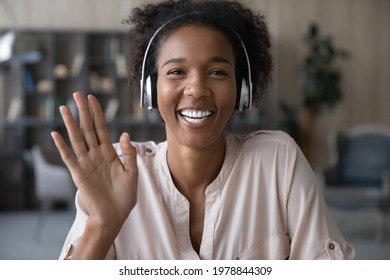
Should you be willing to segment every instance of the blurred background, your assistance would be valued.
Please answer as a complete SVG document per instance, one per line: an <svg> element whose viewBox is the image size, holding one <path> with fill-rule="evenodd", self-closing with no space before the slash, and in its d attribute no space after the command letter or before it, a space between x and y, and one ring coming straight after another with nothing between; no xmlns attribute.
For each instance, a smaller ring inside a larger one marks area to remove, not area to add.
<svg viewBox="0 0 390 280"><path fill-rule="evenodd" d="M229 127L232 132L243 133L259 129L282 129L294 137L317 175L319 184L333 216L343 234L356 249L358 259L390 259L389 181L390 177L390 0L240 0L244 4L264 13L270 29L274 61L273 82L258 108L235 116ZM95 94L101 102L114 142L123 131L128 131L136 141L152 140L161 141L165 139L164 128L158 117L139 108L139 100L127 83L126 55L128 51L127 26L122 23L131 8L152 1L112 0L0 0L0 259L57 259L74 217L74 187L55 150L50 135L53 130L65 132L57 108L64 104L74 108L71 96L74 91Z"/></svg>

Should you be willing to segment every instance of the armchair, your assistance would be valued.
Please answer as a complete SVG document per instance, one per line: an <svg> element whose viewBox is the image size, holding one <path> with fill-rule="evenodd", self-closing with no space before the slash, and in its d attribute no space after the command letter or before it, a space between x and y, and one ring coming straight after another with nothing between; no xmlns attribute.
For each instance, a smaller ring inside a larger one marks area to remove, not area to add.
<svg viewBox="0 0 390 280"><path fill-rule="evenodd" d="M45 219L46 213L54 202L65 202L68 204L68 208L73 211L75 193L76 189L71 178L71 176L66 168L62 163L56 151L52 151L36 146L32 146L32 154L35 182L35 191L36 197L40 204L41 214L36 226L35 235L36 237L40 237Z"/></svg>
<svg viewBox="0 0 390 280"><path fill-rule="evenodd" d="M36 195L41 204L49 204L57 201L72 202L75 194L75 188L68 170L60 163L52 153L37 146L33 146L32 151L34 168L35 184L35 189Z"/></svg>
<svg viewBox="0 0 390 280"><path fill-rule="evenodd" d="M382 126L372 125L364 125L351 128L344 131L331 134L330 138L331 158L330 166L323 173L323 189L324 197L330 210L339 218L345 219L358 218L369 215L374 215L377 220L376 236L378 240L383 240L385 232L386 221L389 216L390 190L390 128Z"/></svg>

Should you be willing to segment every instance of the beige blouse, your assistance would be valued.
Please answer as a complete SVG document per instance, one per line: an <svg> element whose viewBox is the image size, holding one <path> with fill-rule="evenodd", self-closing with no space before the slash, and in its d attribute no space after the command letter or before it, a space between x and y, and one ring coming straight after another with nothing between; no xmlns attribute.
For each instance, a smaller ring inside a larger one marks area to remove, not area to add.
<svg viewBox="0 0 390 280"><path fill-rule="evenodd" d="M189 233L189 201L178 191L173 183L167 164L167 142L157 144L153 142L135 143L138 153L139 180L137 205L132 211L107 255L107 259L340 259L352 259L356 256L353 247L347 243L336 227L329 214L312 170L294 141L285 133L277 131L259 131L242 137L226 134L226 156L218 177L206 188L204 228L199 255L193 250ZM72 251L76 247L83 232L87 217L81 198L77 194L76 199L77 212L75 220L65 242L60 258L71 258ZM119 155L122 155L118 144L113 144Z"/></svg>

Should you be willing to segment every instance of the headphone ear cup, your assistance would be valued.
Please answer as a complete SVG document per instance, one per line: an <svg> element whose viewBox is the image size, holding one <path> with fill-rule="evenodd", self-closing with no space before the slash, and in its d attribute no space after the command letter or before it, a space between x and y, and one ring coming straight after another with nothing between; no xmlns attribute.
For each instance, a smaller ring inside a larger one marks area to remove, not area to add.
<svg viewBox="0 0 390 280"><path fill-rule="evenodd" d="M146 78L145 85L145 89L146 101L150 109L151 108L153 107L152 98L152 84L151 77L150 75Z"/></svg>
<svg viewBox="0 0 390 280"><path fill-rule="evenodd" d="M145 92L149 109L156 109L158 108L157 101L157 74L153 73L152 73L146 78L145 87Z"/></svg>
<svg viewBox="0 0 390 280"><path fill-rule="evenodd" d="M245 79L242 79L240 92L238 92L239 96L238 107L237 109L241 111L246 110L244 109L250 108L250 94L248 85Z"/></svg>

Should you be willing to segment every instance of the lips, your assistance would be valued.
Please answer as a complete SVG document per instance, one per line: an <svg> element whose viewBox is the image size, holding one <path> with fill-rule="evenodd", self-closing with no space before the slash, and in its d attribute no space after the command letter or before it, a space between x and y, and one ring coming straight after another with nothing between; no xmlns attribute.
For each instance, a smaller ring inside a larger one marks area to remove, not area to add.
<svg viewBox="0 0 390 280"><path fill-rule="evenodd" d="M188 122L194 124L199 124L207 120L213 114L211 111L203 110L183 110L178 113Z"/></svg>

